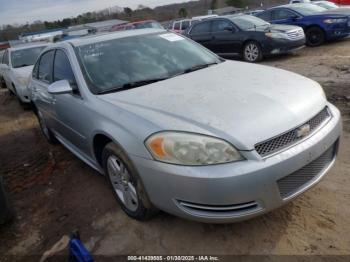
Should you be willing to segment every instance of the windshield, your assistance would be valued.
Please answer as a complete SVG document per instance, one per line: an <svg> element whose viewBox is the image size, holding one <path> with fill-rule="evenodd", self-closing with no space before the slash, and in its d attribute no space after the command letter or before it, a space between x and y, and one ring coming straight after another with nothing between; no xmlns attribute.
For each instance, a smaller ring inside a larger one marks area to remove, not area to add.
<svg viewBox="0 0 350 262"><path fill-rule="evenodd" d="M185 38L173 33L163 33L128 37L90 44L76 47L77 56L81 62L85 76L90 88L93 93L102 93L110 90L123 89L123 87L137 83L143 82L147 85L147 81L162 80L181 74L188 72L192 68L198 68L201 66L220 62L221 61L218 57L199 45Z"/></svg>
<svg viewBox="0 0 350 262"><path fill-rule="evenodd" d="M339 7L335 4L334 3L325 1L326 2L320 2L314 3L317 5L324 8L329 9L334 9Z"/></svg>
<svg viewBox="0 0 350 262"><path fill-rule="evenodd" d="M317 5L311 4L304 4L300 5L296 4L291 7L291 9L292 9L304 16L311 15L328 10L325 8Z"/></svg>
<svg viewBox="0 0 350 262"><path fill-rule="evenodd" d="M153 22L147 22L134 25L135 27L135 29L153 28L159 29L163 29L163 27L157 22L151 21Z"/></svg>
<svg viewBox="0 0 350 262"><path fill-rule="evenodd" d="M38 47L30 48L14 51L11 52L11 57L12 67L14 68L18 68L22 67L29 66L33 65L41 52L46 46L42 46Z"/></svg>
<svg viewBox="0 0 350 262"><path fill-rule="evenodd" d="M240 16L232 17L231 19L240 29L245 30L251 29L257 27L265 26L270 25L269 23L257 17L246 15L248 16Z"/></svg>

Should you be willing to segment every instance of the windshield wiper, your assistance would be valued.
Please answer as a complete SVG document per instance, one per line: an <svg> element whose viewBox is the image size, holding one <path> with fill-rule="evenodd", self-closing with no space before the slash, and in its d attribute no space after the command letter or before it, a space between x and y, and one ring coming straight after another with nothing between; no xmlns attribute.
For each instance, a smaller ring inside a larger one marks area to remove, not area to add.
<svg viewBox="0 0 350 262"><path fill-rule="evenodd" d="M26 64L22 64L20 65L19 65L13 68L19 68L29 66L31 65Z"/></svg>
<svg viewBox="0 0 350 262"><path fill-rule="evenodd" d="M209 67L213 65L217 65L219 63L217 62L212 62L214 63L210 63L198 65L194 66L183 71L182 74L185 74L196 71Z"/></svg>
<svg viewBox="0 0 350 262"><path fill-rule="evenodd" d="M106 90L102 90L97 93L100 94L105 94L122 91L138 87L154 83L168 79L169 78L154 78L156 79L151 79L138 81L124 84L120 86L114 87Z"/></svg>

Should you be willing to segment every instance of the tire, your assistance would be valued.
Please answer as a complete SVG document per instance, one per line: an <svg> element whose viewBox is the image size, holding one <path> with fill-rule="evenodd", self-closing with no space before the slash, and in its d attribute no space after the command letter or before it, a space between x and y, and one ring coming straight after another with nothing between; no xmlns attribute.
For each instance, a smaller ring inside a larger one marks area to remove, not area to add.
<svg viewBox="0 0 350 262"><path fill-rule="evenodd" d="M0 79L0 87L1 89L5 89L6 87L5 81L2 79Z"/></svg>
<svg viewBox="0 0 350 262"><path fill-rule="evenodd" d="M41 112L39 111L38 110L36 116L37 116L40 128L42 133L46 139L50 144L57 144L58 142L58 141L52 132L46 125L45 121Z"/></svg>
<svg viewBox="0 0 350 262"><path fill-rule="evenodd" d="M259 43L255 41L250 41L246 43L243 48L243 53L242 55L244 60L252 63L261 61L263 57L262 51L261 47Z"/></svg>
<svg viewBox="0 0 350 262"><path fill-rule="evenodd" d="M308 28L305 33L306 37L306 45L312 47L314 47L322 45L325 41L325 35L324 31L320 28L315 26Z"/></svg>
<svg viewBox="0 0 350 262"><path fill-rule="evenodd" d="M144 221L152 217L157 211L150 202L147 196L138 174L135 168L126 154L119 146L112 142L107 144L102 153L102 164L108 181L115 197L124 212L130 217L137 220Z"/></svg>

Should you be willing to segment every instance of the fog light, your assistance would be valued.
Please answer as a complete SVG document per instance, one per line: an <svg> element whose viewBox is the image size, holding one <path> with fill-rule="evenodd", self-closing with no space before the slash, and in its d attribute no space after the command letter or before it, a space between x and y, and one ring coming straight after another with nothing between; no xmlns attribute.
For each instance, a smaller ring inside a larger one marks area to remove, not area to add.
<svg viewBox="0 0 350 262"><path fill-rule="evenodd" d="M271 51L271 54L279 54L280 53L280 49L275 49Z"/></svg>

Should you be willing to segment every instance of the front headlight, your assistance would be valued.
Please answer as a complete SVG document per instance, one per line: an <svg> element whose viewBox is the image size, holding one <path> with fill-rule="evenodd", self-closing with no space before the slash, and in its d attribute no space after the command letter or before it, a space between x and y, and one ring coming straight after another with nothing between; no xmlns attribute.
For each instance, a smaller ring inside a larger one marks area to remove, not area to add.
<svg viewBox="0 0 350 262"><path fill-rule="evenodd" d="M17 79L18 83L22 86L27 87L29 80L29 78L25 77L17 77Z"/></svg>
<svg viewBox="0 0 350 262"><path fill-rule="evenodd" d="M226 163L242 160L244 159L235 148L226 141L216 138L198 134L179 132L161 132L155 134L148 138L145 142L147 148L155 159L159 161L174 164L194 166L207 165Z"/></svg>
<svg viewBox="0 0 350 262"><path fill-rule="evenodd" d="M341 23L346 23L347 21L347 19L345 18L341 18L337 19L328 19L324 20L324 23L328 24Z"/></svg>
<svg viewBox="0 0 350 262"><path fill-rule="evenodd" d="M270 38L275 38L288 39L288 38L287 34L283 33L273 32L272 32L265 33L266 36Z"/></svg>

